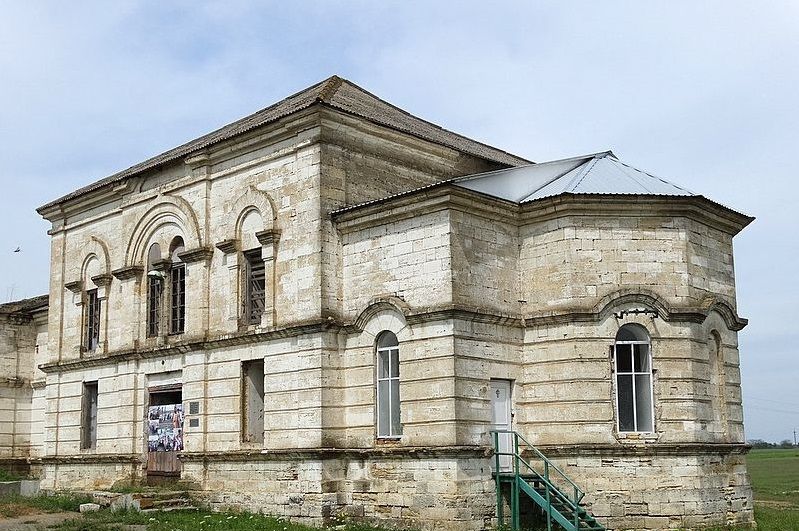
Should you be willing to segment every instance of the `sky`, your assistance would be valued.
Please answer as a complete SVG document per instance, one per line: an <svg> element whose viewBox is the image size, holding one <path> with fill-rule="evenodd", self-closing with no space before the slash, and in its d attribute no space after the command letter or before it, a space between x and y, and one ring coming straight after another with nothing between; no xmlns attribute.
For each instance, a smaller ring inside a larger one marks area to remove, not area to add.
<svg viewBox="0 0 799 531"><path fill-rule="evenodd" d="M333 74L343 76L396 105L447 128L538 162L610 149L623 160L758 219L734 239L739 314L751 322L739 335L747 438L780 441L799 431L799 327L796 323L799 210L794 159L799 151L799 4L795 2L704 1L634 2L339 1L293 2L114 1L27 2L0 0L0 181L0 257L0 300L7 301L47 292L49 255L48 225L34 210L48 201L264 107Z"/></svg>

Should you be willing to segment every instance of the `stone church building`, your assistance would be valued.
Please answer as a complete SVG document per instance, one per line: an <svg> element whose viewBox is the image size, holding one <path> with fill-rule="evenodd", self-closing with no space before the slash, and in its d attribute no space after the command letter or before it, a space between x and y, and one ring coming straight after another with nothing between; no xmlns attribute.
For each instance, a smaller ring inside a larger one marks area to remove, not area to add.
<svg viewBox="0 0 799 531"><path fill-rule="evenodd" d="M55 200L37 209L52 225L50 296L1 305L0 454L7 465L31 466L47 489L102 489L127 482L181 479L217 506L233 506L320 523L335 515L395 521L428 529L484 529L496 524L497 494L493 471L507 465L495 456L492 429L517 433L548 457L586 493L582 502L606 528L666 529L752 521L751 491L745 464L737 334L747 323L736 311L732 239L752 218L628 165L609 152L538 164L438 127L393 106L348 81L334 76L249 116Z"/></svg>

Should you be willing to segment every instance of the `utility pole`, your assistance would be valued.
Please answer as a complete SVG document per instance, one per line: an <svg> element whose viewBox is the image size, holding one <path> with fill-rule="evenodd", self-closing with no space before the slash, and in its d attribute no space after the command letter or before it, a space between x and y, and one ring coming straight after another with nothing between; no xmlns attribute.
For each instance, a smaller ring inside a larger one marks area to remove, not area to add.
<svg viewBox="0 0 799 531"><path fill-rule="evenodd" d="M797 446L797 433L795 428L793 432L794 440L794 446Z"/></svg>

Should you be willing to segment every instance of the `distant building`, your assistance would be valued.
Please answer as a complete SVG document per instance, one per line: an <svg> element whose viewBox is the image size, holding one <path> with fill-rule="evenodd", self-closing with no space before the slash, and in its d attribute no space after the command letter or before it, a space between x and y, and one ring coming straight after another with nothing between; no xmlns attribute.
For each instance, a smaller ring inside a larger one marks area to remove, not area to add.
<svg viewBox="0 0 799 531"><path fill-rule="evenodd" d="M332 77L250 116L40 207L37 211L52 223L50 298L2 305L2 449L10 464L31 463L50 489L108 488L116 482L175 477L194 484L216 506L235 506L318 522L335 515L396 520L431 529L482 529L493 525L497 503L492 468L512 466L512 457L493 458L492 428L516 431L558 465L586 494L587 508L608 528L660 529L752 521L751 491L745 466L737 333L747 323L736 312L732 238L753 219L627 165L608 152L537 164L437 127L392 106L344 79ZM502 450L512 435L497 436Z"/></svg>

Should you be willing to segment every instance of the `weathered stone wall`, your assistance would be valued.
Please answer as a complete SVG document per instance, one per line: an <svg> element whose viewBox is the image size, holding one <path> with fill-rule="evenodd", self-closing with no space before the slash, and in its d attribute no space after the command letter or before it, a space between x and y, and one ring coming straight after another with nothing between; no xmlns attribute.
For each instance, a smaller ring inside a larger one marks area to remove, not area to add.
<svg viewBox="0 0 799 531"><path fill-rule="evenodd" d="M664 300L677 305L697 304L709 295L722 296L734 307L735 302L731 236L686 217L655 216L631 207L629 216L566 216L521 227L520 273L529 280L521 284L522 297L531 313L560 308L591 307L603 298L623 286L655 290Z"/></svg>

